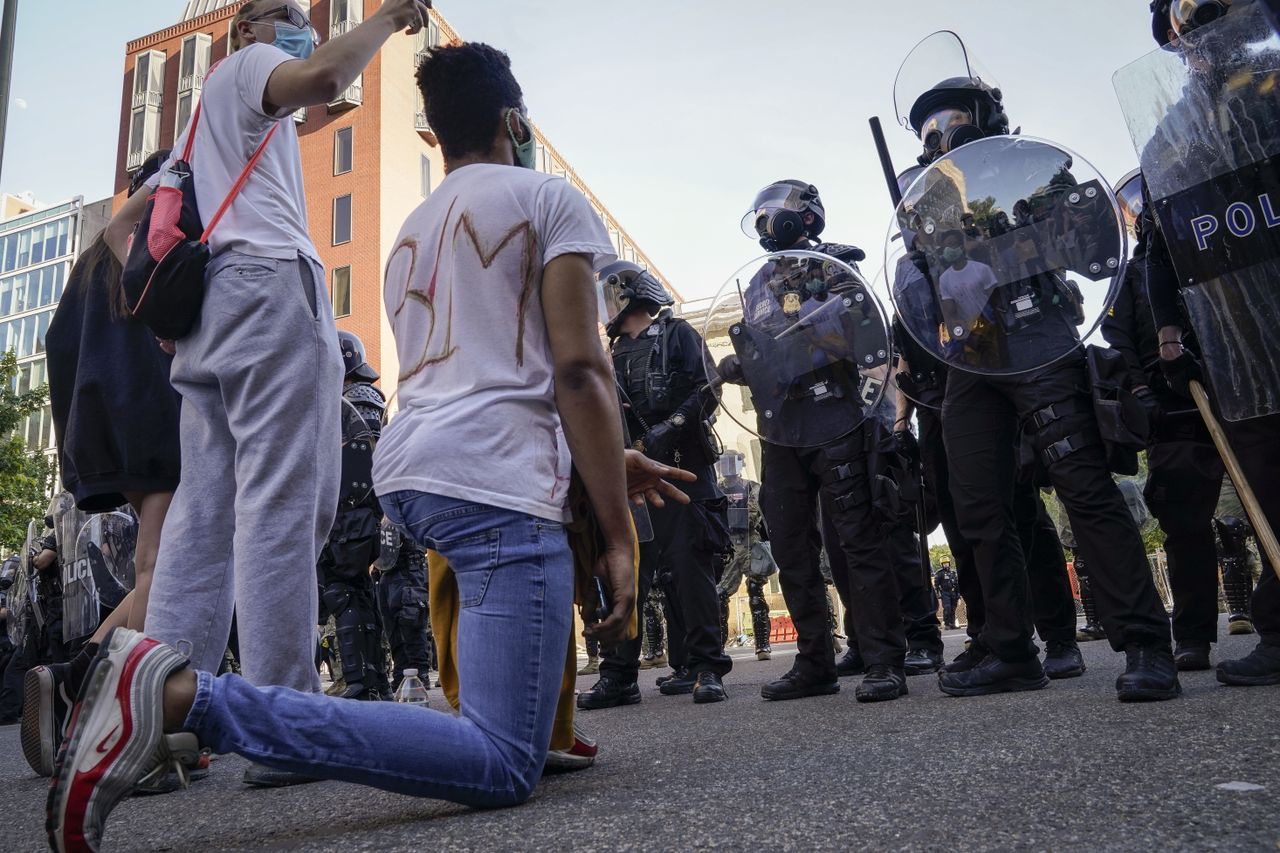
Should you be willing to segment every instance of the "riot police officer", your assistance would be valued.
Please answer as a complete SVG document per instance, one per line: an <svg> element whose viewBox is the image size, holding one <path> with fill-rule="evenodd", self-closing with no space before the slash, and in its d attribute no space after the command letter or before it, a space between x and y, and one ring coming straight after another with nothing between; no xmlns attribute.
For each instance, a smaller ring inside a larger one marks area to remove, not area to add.
<svg viewBox="0 0 1280 853"><path fill-rule="evenodd" d="M936 340L940 353L970 367L949 371L941 419L950 464L951 488L962 533L974 547L987 621L976 644L988 654L979 663L940 676L940 688L950 695L973 696L1046 687L1049 681L1034 644L1025 555L1014 518L1015 482L1034 473L1052 483L1071 519L1081 549L1095 564L1109 567L1094 578L1100 610L1114 649L1126 652L1126 669L1115 684L1121 701L1170 699L1181 693L1169 638L1169 625L1146 562L1145 545L1110 474L1108 456L1090 398L1083 346L1077 328L1082 302L1077 286L1039 258L1039 245L1019 239L1030 231L999 243L1000 257L985 257L999 266L1003 278L973 253L974 247L996 253L994 245L972 243L1016 231L1005 212L978 223L972 208L948 208L943 196L933 214L944 219L920 224L931 243L922 247L921 264L940 320L908 328L922 342ZM1001 93L974 74L945 78L910 102L907 123L924 145L921 164L932 163L970 143L1010 132ZM1036 210L1052 210L1076 180L1064 165L1032 196L1011 210L1021 226L1042 222ZM1012 364L1025 367L1021 372L998 370ZM1015 453L1020 440L1030 458ZM1064 216L1045 227L1073 221Z"/></svg>
<svg viewBox="0 0 1280 853"><path fill-rule="evenodd" d="M722 555L729 547L724 497L717 486L712 466L719 454L709 445L707 420L713 416L717 403L709 387L701 336L685 321L675 317L670 307L675 302L653 275L633 263L617 262L600 271L599 278L608 312L607 331L627 428L635 447L653 459L697 473L698 481L682 486L693 502L649 509L654 538L640 545L638 601L645 601L660 566L671 575L667 596L674 618L669 639L673 663L683 667L659 686L664 695L692 694L695 703L720 702L727 697L722 680L733 664L722 648L716 583ZM578 708L597 709L640 702L637 678L642 642L639 637L604 651L598 683L578 697Z"/></svg>
<svg viewBox="0 0 1280 853"><path fill-rule="evenodd" d="M943 619L946 629L956 629L956 609L959 599L958 577L951 564L951 560L943 560L940 567L935 575L934 584L942 605L944 615Z"/></svg>
<svg viewBox="0 0 1280 853"><path fill-rule="evenodd" d="M820 506L828 514L849 567L852 589L851 606L858 647L869 669L855 694L860 702L891 700L908 694L904 665L906 642L895 570L880 533L881 520L873 503L870 455L881 439L874 418L865 417L865 395L851 385L864 365L842 359L786 381L786 403L796 424L821 425L824 436L842 436L811 446L791 446L765 439L762 443L762 509L778 564L780 585L798 635L798 653L791 671L761 689L765 699L780 700L835 693L839 690L827 591L819 565L820 538L817 527ZM877 328L866 308L865 284L844 271L866 257L858 247L818 242L827 221L817 188L803 181L783 179L760 190L743 222L744 231L755 236L766 251L785 254L761 267L742 296L744 330L758 324L770 338L783 332L761 324L790 322L822 311L833 298L856 312L852 322L867 331ZM750 386L753 372L770 366L746 362L736 354L723 359L718 370L722 380ZM887 370L888 341L882 325L868 354L877 369ZM784 252L811 250L841 263L821 265L809 258L788 259ZM779 427L762 427L761 434L791 429L784 412ZM793 443L803 444L803 429Z"/></svg>
<svg viewBox="0 0 1280 853"><path fill-rule="evenodd" d="M1276 251L1260 226L1236 236L1223 225L1212 234L1169 233L1163 216L1155 216L1152 199L1187 219L1233 207L1237 197L1254 203L1265 187L1255 164L1280 152L1280 121L1274 93L1275 32L1258 4L1227 4L1213 0L1152 1L1152 34L1162 50L1132 67L1144 85L1153 77L1147 61L1168 67L1171 106L1147 138L1136 139L1148 194L1146 209L1154 228L1147 249L1146 280L1163 376L1175 391L1189 395L1192 381L1201 383L1271 529L1280 524L1280 418L1272 402L1280 392L1273 320L1279 308L1275 291ZM1260 641L1250 656L1218 663L1217 680L1235 686L1280 684L1280 581L1264 550L1260 578L1252 596L1251 616ZM1237 255L1248 263L1236 263L1237 249L1225 249L1220 241L1245 240L1252 235L1265 241L1258 250L1241 246ZM1178 200L1191 187L1206 188L1193 199ZM1185 38L1199 27L1212 27L1214 31ZM1149 104L1135 105L1149 114Z"/></svg>
<svg viewBox="0 0 1280 853"><path fill-rule="evenodd" d="M719 484L728 501L728 522L733 549L727 557L719 586L721 605L721 624L723 641L728 642L729 601L746 577L757 659L768 660L771 656L769 608L764 596L764 584L777 567L767 549L762 515L759 504L759 484L743 477L744 456L736 450L729 450L722 455L717 465L721 479Z"/></svg>
<svg viewBox="0 0 1280 853"><path fill-rule="evenodd" d="M317 564L322 622L333 617L346 698L380 699L389 697L381 627L370 570L378 554L381 510L372 486L372 452L383 423L385 398L373 384L380 377L366 361L363 343L354 333L339 331L339 343L344 362L342 475L339 505L334 524Z"/></svg>
<svg viewBox="0 0 1280 853"><path fill-rule="evenodd" d="M1250 612L1250 598L1254 583L1254 561L1248 547L1248 539L1253 533L1246 520L1236 516L1224 516L1212 519L1217 538L1217 555L1221 565L1222 583L1228 609L1228 631L1232 634L1249 634L1254 633ZM1216 596L1214 596L1215 614L1216 618Z"/></svg>
<svg viewBox="0 0 1280 853"><path fill-rule="evenodd" d="M381 523L380 553L376 566L378 570L376 589L377 605L389 643L393 665L391 687L393 691L399 687L405 669L417 669L425 685L429 684L428 673L436 667L429 618L428 578L426 556L407 533L385 517Z"/></svg>

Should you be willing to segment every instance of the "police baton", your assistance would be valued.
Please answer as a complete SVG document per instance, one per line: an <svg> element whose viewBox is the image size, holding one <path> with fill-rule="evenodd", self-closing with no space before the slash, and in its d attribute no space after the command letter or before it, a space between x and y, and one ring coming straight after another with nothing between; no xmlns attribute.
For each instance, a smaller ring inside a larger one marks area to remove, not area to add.
<svg viewBox="0 0 1280 853"><path fill-rule="evenodd" d="M1271 563L1274 572L1280 577L1280 545L1268 520L1246 477L1221 425L1213 413L1208 396L1202 384L1196 380L1190 380L1189 387L1191 394L1222 459L1252 524L1260 546Z"/></svg>

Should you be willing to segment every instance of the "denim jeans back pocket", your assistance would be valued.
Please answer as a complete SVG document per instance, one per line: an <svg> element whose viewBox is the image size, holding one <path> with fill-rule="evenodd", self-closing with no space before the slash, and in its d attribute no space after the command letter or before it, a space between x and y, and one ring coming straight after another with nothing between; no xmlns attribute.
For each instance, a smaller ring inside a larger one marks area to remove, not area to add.
<svg viewBox="0 0 1280 853"><path fill-rule="evenodd" d="M501 529L494 528L483 533L435 543L435 550L447 559L458 584L460 607L465 608L476 607L482 603L491 578L500 561Z"/></svg>

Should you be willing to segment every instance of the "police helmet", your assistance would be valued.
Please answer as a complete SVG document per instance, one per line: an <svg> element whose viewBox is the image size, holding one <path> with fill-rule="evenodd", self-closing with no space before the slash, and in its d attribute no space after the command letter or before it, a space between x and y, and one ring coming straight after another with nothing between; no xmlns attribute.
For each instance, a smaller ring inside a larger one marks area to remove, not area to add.
<svg viewBox="0 0 1280 853"><path fill-rule="evenodd" d="M367 364L365 347L360 338L352 332L344 331L339 331L338 335L340 348L344 363L346 381L356 381L375 382L381 377L371 366Z"/></svg>
<svg viewBox="0 0 1280 853"><path fill-rule="evenodd" d="M1007 135L1010 130L1008 117L1004 111L1001 90L990 86L975 77L956 77L943 80L919 97L912 106L908 117L910 129L917 134L925 145L926 157L930 160L966 144L988 136Z"/></svg>
<svg viewBox="0 0 1280 853"><path fill-rule="evenodd" d="M1224 16L1231 8L1232 0L1157 0L1152 6L1162 5L1167 9L1163 44L1168 42L1168 32L1172 31L1178 37L1184 36L1195 29L1211 23ZM1157 41L1161 41L1161 36L1157 33Z"/></svg>
<svg viewBox="0 0 1280 853"><path fill-rule="evenodd" d="M717 470L721 477L726 478L730 478L737 477L741 475L745 467L744 463L745 459L744 455L739 451L732 449L725 451L721 456L717 462Z"/></svg>
<svg viewBox="0 0 1280 853"><path fill-rule="evenodd" d="M624 316L636 310L643 310L653 317L662 307L674 305L674 300L654 275L639 265L624 261L618 261L603 268L597 275L600 288L600 320L605 326L610 337L616 337L619 333L618 325Z"/></svg>
<svg viewBox="0 0 1280 853"><path fill-rule="evenodd" d="M743 217L741 225L744 234L758 241L766 251L774 252L792 248L802 236L816 241L825 228L825 209L816 186L794 179L787 179L772 183L758 192L750 210Z"/></svg>

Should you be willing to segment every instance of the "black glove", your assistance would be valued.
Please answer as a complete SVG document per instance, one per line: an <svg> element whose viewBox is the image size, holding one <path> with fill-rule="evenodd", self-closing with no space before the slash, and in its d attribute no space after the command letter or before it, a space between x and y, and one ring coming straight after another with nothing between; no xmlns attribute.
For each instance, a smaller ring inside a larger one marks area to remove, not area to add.
<svg viewBox="0 0 1280 853"><path fill-rule="evenodd" d="M1200 364L1190 352L1184 349L1179 357L1173 360L1161 360L1160 364L1165 379L1174 391L1191 399L1189 384L1193 380L1203 384L1204 380Z"/></svg>
<svg viewBox="0 0 1280 853"><path fill-rule="evenodd" d="M932 274L929 268L927 255L922 251L916 250L911 252L908 256L910 260L922 274L931 279L932 279Z"/></svg>
<svg viewBox="0 0 1280 853"><path fill-rule="evenodd" d="M665 421L651 428L641 439L642 452L653 459L668 458L678 436L678 429Z"/></svg>
<svg viewBox="0 0 1280 853"><path fill-rule="evenodd" d="M913 433L909 430L904 429L893 432L892 446L895 453L907 460L910 464L915 465L920 462L920 452L917 440Z"/></svg>
<svg viewBox="0 0 1280 853"><path fill-rule="evenodd" d="M1149 387L1142 387L1133 392L1134 398L1141 404L1147 415L1149 424L1154 428L1162 416L1162 410L1158 398Z"/></svg>
<svg viewBox="0 0 1280 853"><path fill-rule="evenodd" d="M742 369L740 358L735 354L726 357L720 361L716 368L719 375L725 383L740 384L744 381L744 375Z"/></svg>

